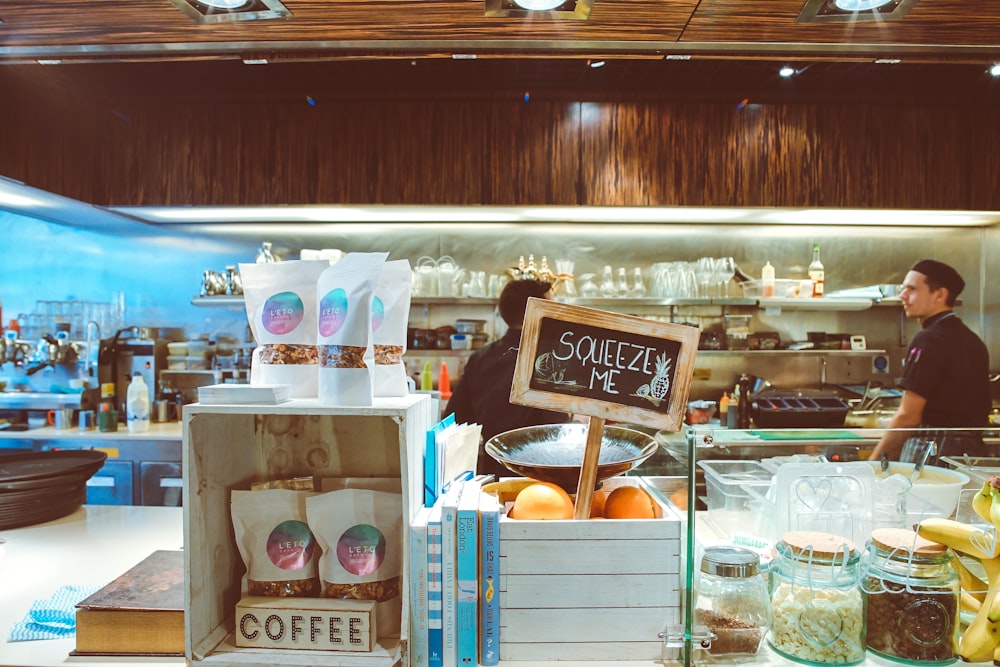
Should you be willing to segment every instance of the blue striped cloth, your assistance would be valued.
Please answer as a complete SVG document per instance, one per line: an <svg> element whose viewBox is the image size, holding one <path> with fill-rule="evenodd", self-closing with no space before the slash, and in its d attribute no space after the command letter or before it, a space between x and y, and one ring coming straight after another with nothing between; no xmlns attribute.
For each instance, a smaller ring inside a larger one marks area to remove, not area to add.
<svg viewBox="0 0 1000 667"><path fill-rule="evenodd" d="M75 618L76 606L81 600L101 589L101 585L89 586L62 586L48 599L35 601L24 618L11 627L8 642L15 642L72 637L75 633Z"/></svg>

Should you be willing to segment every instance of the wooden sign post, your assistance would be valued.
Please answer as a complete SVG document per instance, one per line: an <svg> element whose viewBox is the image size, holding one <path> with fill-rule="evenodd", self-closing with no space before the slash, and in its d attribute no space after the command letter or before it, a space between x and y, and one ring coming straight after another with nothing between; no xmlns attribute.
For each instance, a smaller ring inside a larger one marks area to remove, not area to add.
<svg viewBox="0 0 1000 667"><path fill-rule="evenodd" d="M541 299L531 298L528 302L510 397L512 403L589 416L590 420L574 510L574 519L589 519L605 421L611 420L677 431L683 421L700 333L698 329Z"/></svg>

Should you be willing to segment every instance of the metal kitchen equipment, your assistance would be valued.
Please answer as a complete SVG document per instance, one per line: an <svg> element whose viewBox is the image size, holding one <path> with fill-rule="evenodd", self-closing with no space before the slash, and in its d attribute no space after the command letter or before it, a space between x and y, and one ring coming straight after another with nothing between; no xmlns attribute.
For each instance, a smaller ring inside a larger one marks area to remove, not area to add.
<svg viewBox="0 0 1000 667"><path fill-rule="evenodd" d="M123 412L121 404L124 400L131 377L136 373L141 373L148 387L158 387L159 372L166 367L167 341L149 338L145 332L137 327L129 327L118 330L111 338L101 340L98 353L98 380L100 384L114 383L114 395L111 402Z"/></svg>

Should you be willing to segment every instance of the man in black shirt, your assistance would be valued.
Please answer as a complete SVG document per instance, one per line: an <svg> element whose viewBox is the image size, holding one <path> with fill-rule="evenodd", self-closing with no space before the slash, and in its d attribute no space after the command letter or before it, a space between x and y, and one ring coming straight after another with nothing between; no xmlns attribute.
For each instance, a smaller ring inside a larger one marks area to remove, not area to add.
<svg viewBox="0 0 1000 667"><path fill-rule="evenodd" d="M532 280L520 280L507 283L499 298L498 311L509 328L501 338L473 354L469 359L446 407L446 414L454 412L457 423L481 423L483 442L498 434L521 427L570 421L570 415L521 405L511 404L509 398L514 375L527 300L532 297L552 299L551 284ZM492 473L498 477L514 475L480 448L476 473Z"/></svg>
<svg viewBox="0 0 1000 667"><path fill-rule="evenodd" d="M903 391L901 403L888 428L903 429L923 428L918 437L909 438L912 432L886 433L873 452L871 459L879 459L884 452L888 457L909 460L920 458L920 447L931 446L930 462L945 454L952 456L966 454L977 456L992 455L976 432L933 431L939 429L987 426L992 402L989 384L989 362L987 349L983 341L958 318L952 309L958 296L964 287L964 281L951 266L934 260L926 259L916 263L906 275L900 296L907 316L919 318L922 328L912 340L904 362L903 375L899 383Z"/></svg>

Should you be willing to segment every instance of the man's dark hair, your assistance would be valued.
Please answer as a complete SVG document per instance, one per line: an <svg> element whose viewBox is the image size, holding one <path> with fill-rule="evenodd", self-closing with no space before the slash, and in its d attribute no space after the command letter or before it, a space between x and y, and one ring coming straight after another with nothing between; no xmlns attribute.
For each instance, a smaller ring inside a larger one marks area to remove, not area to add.
<svg viewBox="0 0 1000 667"><path fill-rule="evenodd" d="M500 294L498 307L500 315L510 328L522 328L525 310L528 299L532 297L542 298L552 287L551 283L533 280L520 280L508 282Z"/></svg>
<svg viewBox="0 0 1000 667"><path fill-rule="evenodd" d="M921 273L925 276L925 281L932 292L944 287L947 291L946 304L950 307L954 306L957 298L965 286L965 282L954 268L940 261L929 259L919 260L909 270Z"/></svg>

